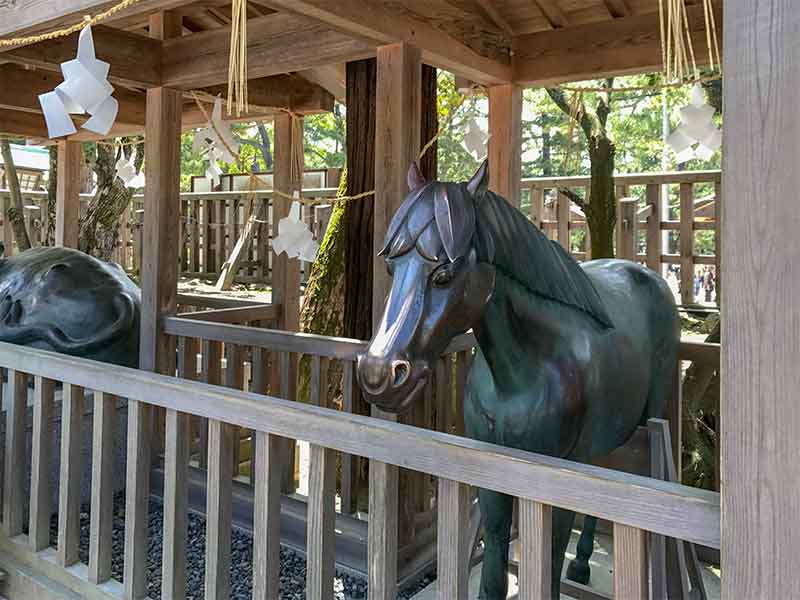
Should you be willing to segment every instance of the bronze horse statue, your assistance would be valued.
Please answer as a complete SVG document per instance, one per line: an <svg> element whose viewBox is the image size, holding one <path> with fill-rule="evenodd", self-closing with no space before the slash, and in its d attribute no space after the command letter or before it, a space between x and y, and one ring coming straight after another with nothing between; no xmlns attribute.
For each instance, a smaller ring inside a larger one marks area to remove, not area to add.
<svg viewBox="0 0 800 600"><path fill-rule="evenodd" d="M579 264L503 198L487 190L488 166L485 162L468 183L426 182L414 164L407 175L410 192L392 219L381 253L394 280L380 325L358 365L358 380L367 400L387 412L403 412L419 398L433 366L452 338L472 328L478 345L465 392L464 409L467 436L478 440L585 463L619 448L649 417L660 416L671 386L679 341L679 320L671 290L655 272L625 260L596 260ZM484 555L479 597L485 600L505 600L513 498L490 490L479 490L479 502L484 521ZM554 507L552 534L552 597L558 598L564 557L575 513Z"/></svg>
<svg viewBox="0 0 800 600"><path fill-rule="evenodd" d="M138 364L141 292L119 265L104 262L77 250L57 247L38 247L0 260L0 341L24 345L135 368Z"/></svg>

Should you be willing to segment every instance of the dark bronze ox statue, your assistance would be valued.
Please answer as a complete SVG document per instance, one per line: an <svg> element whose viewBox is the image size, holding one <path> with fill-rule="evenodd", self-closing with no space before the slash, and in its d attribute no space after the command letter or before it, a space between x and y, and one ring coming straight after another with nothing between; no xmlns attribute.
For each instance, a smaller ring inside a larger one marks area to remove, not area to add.
<svg viewBox="0 0 800 600"><path fill-rule="evenodd" d="M140 290L118 265L103 262L77 250L41 247L0 260L0 341L14 343L132 367L138 366L140 306L141 300Z"/></svg>
<svg viewBox="0 0 800 600"><path fill-rule="evenodd" d="M603 456L622 445L649 417L660 416L671 386L679 341L679 320L671 291L657 274L629 261L597 260L579 264L556 243L551 241L506 200L487 190L488 168L485 162L469 183L425 182L414 164L408 174L410 192L392 220L381 252L394 280L380 325L358 365L358 380L367 400L388 412L402 412L418 399L434 363L454 336L473 328L478 346L465 393L464 408L467 435L478 440L582 462ZM484 521L485 550L479 597L485 600L506 600L508 552L512 514L512 497L482 489L478 497ZM572 511L553 509L552 597L558 598L564 555L574 518Z"/></svg>

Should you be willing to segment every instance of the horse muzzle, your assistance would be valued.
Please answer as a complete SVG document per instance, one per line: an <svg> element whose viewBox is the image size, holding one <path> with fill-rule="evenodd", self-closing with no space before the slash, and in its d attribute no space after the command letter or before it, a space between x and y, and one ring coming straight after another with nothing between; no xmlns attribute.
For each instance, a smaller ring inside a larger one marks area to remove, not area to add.
<svg viewBox="0 0 800 600"><path fill-rule="evenodd" d="M358 356L357 373L358 381L366 400L370 403L387 412L398 413L407 410L418 396L427 381L429 369L426 363L419 361L412 362L404 357L397 356L389 358L366 354Z"/></svg>

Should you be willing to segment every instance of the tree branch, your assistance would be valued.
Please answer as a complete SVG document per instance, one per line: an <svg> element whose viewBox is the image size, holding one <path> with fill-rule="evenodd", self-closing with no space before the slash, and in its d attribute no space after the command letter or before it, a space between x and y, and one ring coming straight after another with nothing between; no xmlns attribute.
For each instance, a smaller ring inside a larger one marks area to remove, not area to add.
<svg viewBox="0 0 800 600"><path fill-rule="evenodd" d="M573 190L565 187L558 187L557 191L565 196L583 210L586 208L587 204L583 198Z"/></svg>

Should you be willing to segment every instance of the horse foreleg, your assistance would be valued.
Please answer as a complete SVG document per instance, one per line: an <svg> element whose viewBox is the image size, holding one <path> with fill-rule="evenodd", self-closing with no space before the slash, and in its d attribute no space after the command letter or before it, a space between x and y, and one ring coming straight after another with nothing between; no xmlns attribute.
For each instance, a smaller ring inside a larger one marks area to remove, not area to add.
<svg viewBox="0 0 800 600"><path fill-rule="evenodd" d="M506 600L508 589L508 556L513 505L513 497L493 491L480 489L479 494L479 502L481 511L484 516L484 553L479 598L481 600Z"/></svg>
<svg viewBox="0 0 800 600"><path fill-rule="evenodd" d="M575 512L553 507L553 513L552 536L552 560L551 583L551 595L554 600L560 599L560 589L561 575L565 556L565 552L571 535L571 531L575 516Z"/></svg>
<svg viewBox="0 0 800 600"><path fill-rule="evenodd" d="M593 551L595 532L597 521L596 517L585 515L580 537L576 549L576 558L569 563L566 575L567 578L582 584L588 584L590 577L590 570L589 561Z"/></svg>

